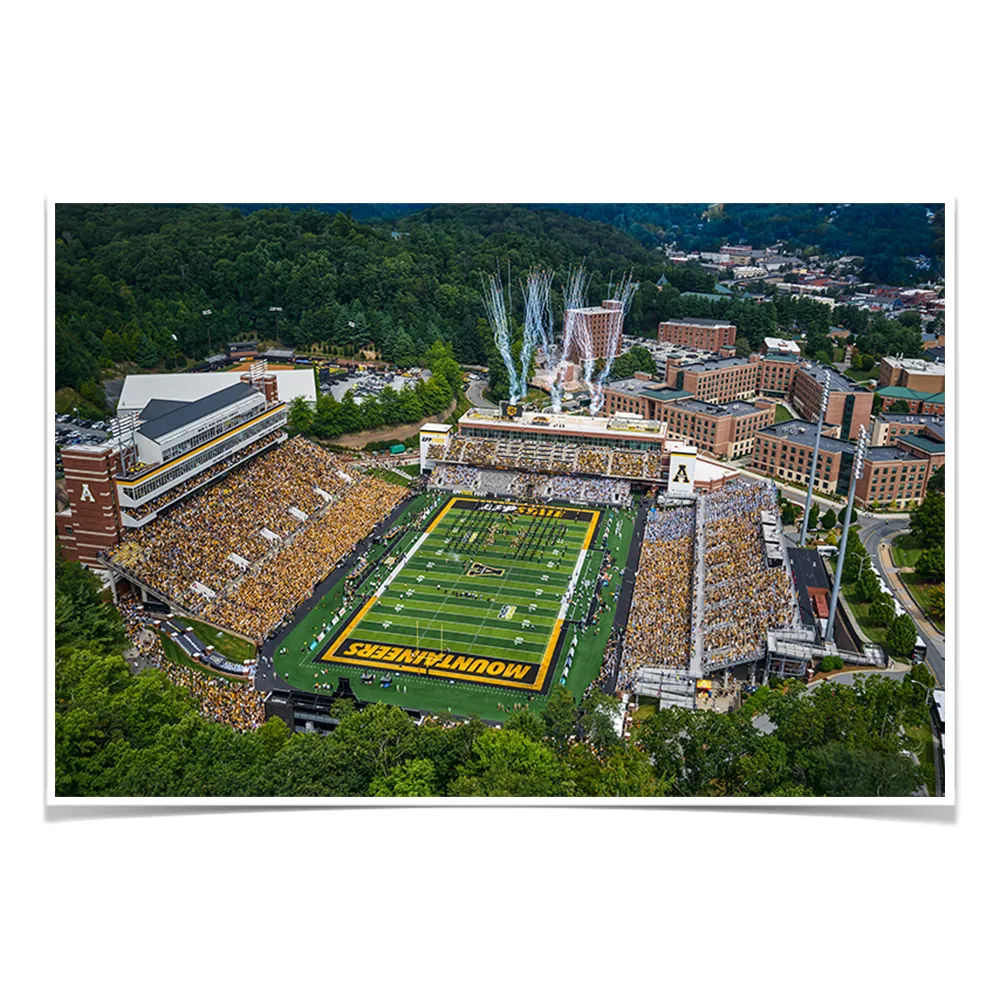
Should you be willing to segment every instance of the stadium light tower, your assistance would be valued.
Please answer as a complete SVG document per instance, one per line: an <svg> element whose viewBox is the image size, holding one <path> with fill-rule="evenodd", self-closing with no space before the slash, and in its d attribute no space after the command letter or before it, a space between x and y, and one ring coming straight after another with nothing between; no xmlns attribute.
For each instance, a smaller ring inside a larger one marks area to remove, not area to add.
<svg viewBox="0 0 1000 1000"><path fill-rule="evenodd" d="M279 316L283 311L282 307L273 306L268 309L274 314L275 322L275 332L276 342L278 339L278 326Z"/></svg>
<svg viewBox="0 0 1000 1000"><path fill-rule="evenodd" d="M206 319L206 327L210 356L212 352L210 329L210 324ZM213 310L209 308L201 310L201 316L208 317L213 314Z"/></svg>
<svg viewBox="0 0 1000 1000"><path fill-rule="evenodd" d="M859 431L848 495L844 524L840 544L838 559L827 627L825 637L826 641L833 641L835 617L846 550L846 545L850 527L857 481L863 476L864 459L867 451L866 429L862 426Z"/></svg>
<svg viewBox="0 0 1000 1000"><path fill-rule="evenodd" d="M800 547L805 546L814 482L817 468L820 442L823 423L828 403L830 387L830 372L827 371L823 389L816 430L816 435L810 473L801 532L799 542Z"/></svg>

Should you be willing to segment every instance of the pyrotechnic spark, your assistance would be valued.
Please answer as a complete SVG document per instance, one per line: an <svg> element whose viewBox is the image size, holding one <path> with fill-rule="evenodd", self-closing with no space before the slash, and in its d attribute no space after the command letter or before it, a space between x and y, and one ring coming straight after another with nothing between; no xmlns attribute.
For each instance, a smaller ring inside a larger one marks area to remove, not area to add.
<svg viewBox="0 0 1000 1000"><path fill-rule="evenodd" d="M590 414L595 415L603 407L604 389L612 366L620 346L625 317L630 307L636 286L630 273L623 277L613 289L609 279L609 299L616 303L618 307L610 318L610 328L609 347L603 368L591 389Z"/></svg>

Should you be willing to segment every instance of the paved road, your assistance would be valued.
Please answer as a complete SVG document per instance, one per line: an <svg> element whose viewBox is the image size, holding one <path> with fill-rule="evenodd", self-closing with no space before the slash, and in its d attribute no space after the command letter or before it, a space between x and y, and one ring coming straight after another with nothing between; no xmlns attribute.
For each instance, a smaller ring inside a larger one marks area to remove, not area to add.
<svg viewBox="0 0 1000 1000"><path fill-rule="evenodd" d="M482 393L488 387L488 382L484 379L477 379L473 378L469 383L466 389L466 394L473 406L481 408L492 408L493 404L484 399Z"/></svg>
<svg viewBox="0 0 1000 1000"><path fill-rule="evenodd" d="M927 664L936 677L940 686L945 687L945 639L927 623L923 614L897 579L888 549L891 536L908 529L908 516L890 519L861 515L858 523L860 537L875 566L881 573L896 598L914 620L918 633L927 645Z"/></svg>

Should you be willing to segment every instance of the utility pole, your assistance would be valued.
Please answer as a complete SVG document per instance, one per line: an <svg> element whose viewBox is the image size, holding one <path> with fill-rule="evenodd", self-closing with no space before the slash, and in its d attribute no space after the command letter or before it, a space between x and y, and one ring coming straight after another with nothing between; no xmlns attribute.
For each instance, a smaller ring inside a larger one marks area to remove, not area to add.
<svg viewBox="0 0 1000 1000"><path fill-rule="evenodd" d="M799 547L804 547L806 539L814 483L818 461L819 449L823 422L828 403L830 387L830 372L827 371L823 389L819 413L817 421L816 434L809 481L799 542Z"/></svg>
<svg viewBox="0 0 1000 1000"><path fill-rule="evenodd" d="M825 639L829 642L833 640L835 617L839 594L842 574L857 482L863 475L864 458L867 450L866 430L862 425L859 431L848 495L845 511L845 519L841 537L838 559Z"/></svg>

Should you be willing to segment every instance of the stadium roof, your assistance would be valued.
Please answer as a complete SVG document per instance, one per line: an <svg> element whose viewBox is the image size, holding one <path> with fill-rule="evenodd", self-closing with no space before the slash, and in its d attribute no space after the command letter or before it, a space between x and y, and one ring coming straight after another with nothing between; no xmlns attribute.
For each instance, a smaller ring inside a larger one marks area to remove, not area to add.
<svg viewBox="0 0 1000 1000"><path fill-rule="evenodd" d="M140 428L142 435L151 440L159 440L172 432L193 422L249 397L262 394L246 383L239 382L194 401L178 405L154 419L143 422ZM157 403L166 402L157 399Z"/></svg>
<svg viewBox="0 0 1000 1000"><path fill-rule="evenodd" d="M152 421L180 407L185 405L185 403L175 400L160 399L156 398L150 400L141 412L140 416L143 421Z"/></svg>
<svg viewBox="0 0 1000 1000"><path fill-rule="evenodd" d="M228 372L147 374L126 376L117 406L118 416L126 412L143 410L152 399L164 399L182 402L192 402L233 384L240 384L240 372ZM309 401L316 401L315 373L312 369L301 368L296 370L283 370L272 372L277 380L279 401L289 402L296 397L303 396Z"/></svg>

